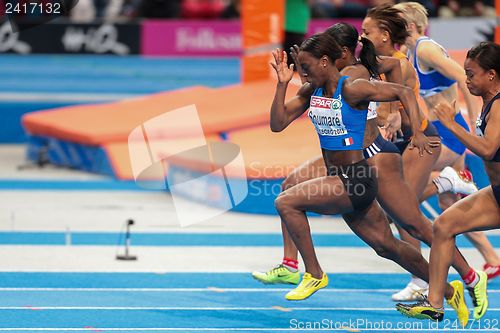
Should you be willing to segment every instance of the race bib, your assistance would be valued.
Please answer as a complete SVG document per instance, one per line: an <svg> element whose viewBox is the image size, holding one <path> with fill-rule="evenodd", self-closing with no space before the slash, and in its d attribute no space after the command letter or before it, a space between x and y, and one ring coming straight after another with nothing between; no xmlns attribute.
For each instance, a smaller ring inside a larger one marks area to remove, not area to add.
<svg viewBox="0 0 500 333"><path fill-rule="evenodd" d="M373 119L377 118L378 114L377 115L377 110L379 103L377 102L373 102L373 101L369 103L367 116L367 120Z"/></svg>
<svg viewBox="0 0 500 333"><path fill-rule="evenodd" d="M316 96L312 96L308 115L316 129L317 133L321 136L338 136L345 135L348 133L342 119L342 103L340 99L335 99Z"/></svg>

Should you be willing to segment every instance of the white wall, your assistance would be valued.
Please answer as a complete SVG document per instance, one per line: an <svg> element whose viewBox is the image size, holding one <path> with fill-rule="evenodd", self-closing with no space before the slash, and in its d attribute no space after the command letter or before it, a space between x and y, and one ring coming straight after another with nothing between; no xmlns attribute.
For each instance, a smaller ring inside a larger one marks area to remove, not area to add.
<svg viewBox="0 0 500 333"><path fill-rule="evenodd" d="M429 29L429 36L435 40L447 49L453 50L462 49L468 49L482 41L487 40L485 34L493 34L495 23L495 19L483 18L465 18L443 19L434 19L436 18L430 20Z"/></svg>

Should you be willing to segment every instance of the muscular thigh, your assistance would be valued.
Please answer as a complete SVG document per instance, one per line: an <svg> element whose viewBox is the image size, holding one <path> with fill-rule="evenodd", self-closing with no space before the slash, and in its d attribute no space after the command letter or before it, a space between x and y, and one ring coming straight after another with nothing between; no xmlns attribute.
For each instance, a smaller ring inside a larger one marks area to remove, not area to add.
<svg viewBox="0 0 500 333"><path fill-rule="evenodd" d="M379 191L385 191L390 189L394 181L401 182L399 181L404 181L403 172L402 159L399 154L391 153L381 153L376 155L368 160L370 164L376 167L377 175L379 186Z"/></svg>
<svg viewBox="0 0 500 333"><path fill-rule="evenodd" d="M432 150L433 154L424 153L422 157L417 149L411 149L407 148L403 155L403 170L405 179L417 196L417 198L420 198L428 182L429 177L435 163L439 156L440 149L438 148Z"/></svg>
<svg viewBox="0 0 500 333"><path fill-rule="evenodd" d="M385 211L393 218L400 223L405 220L406 215L412 220L419 213L419 210L415 194L403 178L402 167L402 160L400 155L396 154L379 154L374 157L374 163L377 167L377 172L379 188L377 199ZM414 196L413 200L407 196Z"/></svg>
<svg viewBox="0 0 500 333"><path fill-rule="evenodd" d="M346 213L353 210L352 204L344 185L338 176L325 176L308 180L300 183L288 189L280 194L281 199L285 200L287 204L296 209L303 211L309 211L321 214L329 215Z"/></svg>
<svg viewBox="0 0 500 333"><path fill-rule="evenodd" d="M492 188L488 186L473 194L457 202L442 214L442 220L452 224L450 228L453 234L459 234L470 231L488 230L493 229L500 228L500 209L493 194Z"/></svg>
<svg viewBox="0 0 500 333"><path fill-rule="evenodd" d="M442 145L441 152L434 166L433 170L440 171L447 166L454 166L459 170L463 169L463 166L465 155L459 155L444 145Z"/></svg>

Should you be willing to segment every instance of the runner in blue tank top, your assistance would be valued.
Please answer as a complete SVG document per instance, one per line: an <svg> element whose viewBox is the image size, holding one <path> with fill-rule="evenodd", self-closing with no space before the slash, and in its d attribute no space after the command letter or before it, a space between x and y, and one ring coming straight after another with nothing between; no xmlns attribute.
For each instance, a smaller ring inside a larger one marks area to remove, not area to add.
<svg viewBox="0 0 500 333"><path fill-rule="evenodd" d="M459 201L446 210L434 223L434 241L431 248L430 261L430 278L428 299L414 304L397 304L397 310L408 316L421 319L442 320L444 316L443 296L454 246L456 236L465 232L496 229L500 229L500 61L500 45L490 42L484 42L468 51L465 63L465 69L468 88L473 95L480 96L483 100L483 108L476 124L476 135L470 133L455 121L455 109L448 103L441 103L436 106L435 111L440 120L465 146L483 159L491 185ZM468 288L474 303L474 319L479 320L484 316L488 307L487 288L487 275L483 272L479 272L474 288Z"/></svg>
<svg viewBox="0 0 500 333"><path fill-rule="evenodd" d="M420 4L416 2L406 2L395 5L394 8L401 10L403 16L407 22L410 35L405 41L405 45L408 49L408 57L415 69L420 83L420 88L419 92L429 111L429 118L438 131L443 145L440 155L434 166L434 170L446 173L454 173L452 167L457 171L464 169L465 152L466 148L446 127L441 124L434 111L436 105L443 101L452 103L458 99L458 89L463 93L467 108L470 127L468 126L457 105L455 118L458 123L467 130L473 126L477 114L472 95L467 89L465 82L466 78L462 67L451 58L443 47L425 35L428 23L426 9ZM450 192L452 189L449 183L438 178L433 183L429 184L423 194L422 199L438 193L446 193L440 197L441 208L445 209L458 200L458 196ZM474 193L477 189L472 182L461 184L465 187L456 191L465 194Z"/></svg>
<svg viewBox="0 0 500 333"><path fill-rule="evenodd" d="M293 75L293 69L286 66L286 53L278 50L273 53L276 62L272 64L277 73L278 81L275 96L271 109L271 130L278 132L284 130L291 122L308 110L308 114L318 133L328 174L294 186L282 192L276 200L276 206L281 218L304 261L306 273L298 287L287 294L286 298L290 300L298 300L306 298L328 284L328 280L318 263L311 239L307 218L304 212L311 211L322 214L344 214L347 223L354 228L363 225L367 234L371 233L373 241L377 236L384 237L377 226L386 217L375 200L377 185L374 172L363 158L363 137L369 101L382 101L401 100L409 114L415 134L412 144L423 153L439 143L429 140L419 129L418 107L411 89L395 84L376 82L361 79L353 80L341 75L335 65L335 61L341 57L341 50L334 39L327 34L319 34L308 39L301 45L298 58L307 81L294 98L285 103L286 88ZM397 250L394 254L405 251L408 261L404 262L398 258L375 248L379 254L397 262L404 268L424 277L426 264L421 255L414 256L415 250L393 237L387 246L394 246ZM367 237L362 239L372 245ZM450 294L454 293L450 285Z"/></svg>
<svg viewBox="0 0 500 333"><path fill-rule="evenodd" d="M364 155L367 160L368 164L377 168L378 188L377 199L384 210L415 237L422 240L430 246L432 242L432 223L421 213L416 196L412 193L408 184L403 177L401 153L394 144L382 138L376 123L376 108L374 118L367 117L367 123L364 138ZM340 70L342 75L348 75L351 79L360 78L369 79L379 73L385 73L389 82L401 83L402 79L400 63L398 59L390 57L376 57L373 44L365 38L361 38L363 46L360 52L360 62L356 59L355 54L359 39L358 32L353 26L346 23L338 23L324 31L336 40L343 49L342 57L335 62L336 67ZM300 274L298 270L298 250L291 239L283 221L281 225L284 247L284 255L282 263L276 266L267 272L252 272L253 277L266 284L275 284L279 283L296 284L300 281ZM413 253L405 251L405 247L400 247L401 251L398 250L387 219L380 219L367 222L379 231L379 234L374 233L361 222L350 226L354 233L364 240L380 253L384 253L408 262L407 255ZM325 164L322 155L304 163L293 171L285 180L282 185L283 191L304 182L327 175ZM295 65L303 83L305 83L300 65L296 59L300 48L296 45L292 52ZM469 266L458 252L455 257L454 268L462 265Z"/></svg>

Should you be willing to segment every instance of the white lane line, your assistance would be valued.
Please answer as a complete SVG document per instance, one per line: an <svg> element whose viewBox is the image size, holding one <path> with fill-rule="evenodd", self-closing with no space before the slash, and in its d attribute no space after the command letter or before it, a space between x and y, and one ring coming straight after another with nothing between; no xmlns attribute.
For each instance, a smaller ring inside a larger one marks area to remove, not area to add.
<svg viewBox="0 0 500 333"><path fill-rule="evenodd" d="M432 217L434 219L435 219L440 215L428 202L424 200L421 204L429 213Z"/></svg>
<svg viewBox="0 0 500 333"><path fill-rule="evenodd" d="M21 292L39 291L62 292L222 292L220 291L229 292L257 293L264 292L287 292L291 290L287 288L221 288L217 287L195 288L16 288L14 287L10 288L6 287L4 288L0 288L0 292L12 291ZM327 292L338 293L387 293L400 291L400 289L340 289L330 288L328 289L322 289L321 293ZM500 289L489 289L487 293L500 293Z"/></svg>
<svg viewBox="0 0 500 333"><path fill-rule="evenodd" d="M84 307L74 306L0 306L0 311L3 310L109 310L142 311L146 310L183 311L254 311L277 310L276 308L270 307L112 307L86 306ZM296 307L294 308L290 307L289 310L296 311L396 311L394 307L388 308L363 308L341 307ZM488 311L500 311L500 308L489 308Z"/></svg>

